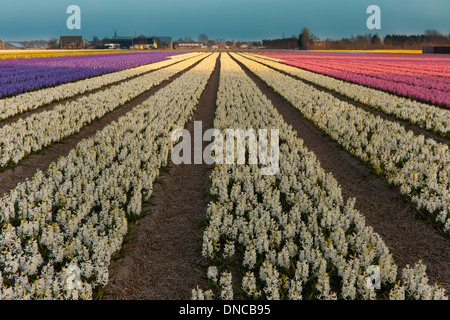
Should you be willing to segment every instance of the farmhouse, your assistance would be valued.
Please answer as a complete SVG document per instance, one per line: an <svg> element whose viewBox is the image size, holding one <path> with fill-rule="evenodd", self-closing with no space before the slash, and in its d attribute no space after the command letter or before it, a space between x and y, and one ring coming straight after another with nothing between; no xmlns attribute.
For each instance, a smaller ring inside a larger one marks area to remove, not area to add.
<svg viewBox="0 0 450 320"><path fill-rule="evenodd" d="M157 49L157 44L152 37L140 36L138 37L133 39L133 48L136 49L142 49L140 50L147 49Z"/></svg>
<svg viewBox="0 0 450 320"><path fill-rule="evenodd" d="M59 42L59 48L62 49L83 49L85 46L85 42L82 36L61 36Z"/></svg>
<svg viewBox="0 0 450 320"><path fill-rule="evenodd" d="M12 46L12 49L25 49L25 46L17 42L9 42L8 44L11 48Z"/></svg>
<svg viewBox="0 0 450 320"><path fill-rule="evenodd" d="M104 48L111 49L119 49L121 48L120 44L113 43L109 43L104 45L106 47Z"/></svg>
<svg viewBox="0 0 450 320"><path fill-rule="evenodd" d="M117 36L117 34L115 34L113 38L111 40L112 43L119 45L121 49L130 49L132 46L133 48L133 41L135 37L125 36Z"/></svg>
<svg viewBox="0 0 450 320"><path fill-rule="evenodd" d="M172 41L171 37L167 37L153 36L149 37L144 35L137 36L119 36L115 33L112 39L112 43L119 44L121 49L128 49L132 48L137 49L172 49Z"/></svg>
<svg viewBox="0 0 450 320"><path fill-rule="evenodd" d="M173 49L173 42L171 37L167 36L152 36L153 40L156 42L158 50L159 49Z"/></svg>
<svg viewBox="0 0 450 320"><path fill-rule="evenodd" d="M199 49L204 48L204 44L200 42L180 42L174 44L174 47L180 49Z"/></svg>

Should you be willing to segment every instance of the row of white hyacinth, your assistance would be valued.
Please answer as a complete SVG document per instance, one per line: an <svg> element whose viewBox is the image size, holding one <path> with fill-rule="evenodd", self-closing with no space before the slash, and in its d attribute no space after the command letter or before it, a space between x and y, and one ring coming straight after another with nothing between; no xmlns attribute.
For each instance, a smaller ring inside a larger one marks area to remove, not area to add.
<svg viewBox="0 0 450 320"><path fill-rule="evenodd" d="M2 120L17 115L27 111L34 110L45 105L98 89L111 84L155 70L166 67L174 63L199 55L199 53L190 53L188 54L178 55L166 60L161 61L150 64L129 69L111 73L71 83L64 84L54 87L46 88L36 91L24 93L10 98L0 99L0 120Z"/></svg>
<svg viewBox="0 0 450 320"><path fill-rule="evenodd" d="M288 101L319 128L324 131L352 154L371 166L379 175L385 177L391 184L396 186L402 195L410 199L421 215L425 217L439 230L446 236L450 236L450 151L448 145L439 143L432 139L425 139L423 135L416 136L412 131L406 131L404 127L394 121L388 121L338 99L329 94L316 89L309 85L254 61L235 54L235 57Z"/></svg>
<svg viewBox="0 0 450 320"><path fill-rule="evenodd" d="M263 57L252 54L242 54L244 56L296 77L327 89L386 113L414 124L422 128L436 133L445 137L450 137L450 111L432 105L401 97L382 91L356 84L351 83L284 64L273 60L269 57Z"/></svg>
<svg viewBox="0 0 450 320"><path fill-rule="evenodd" d="M332 176L324 172L314 154L306 149L302 142L258 88L229 56L222 54L215 127L221 131L229 128L244 129L266 129L277 128L280 132L280 171L274 176L261 175L258 165L216 165L211 175L210 201L207 212L207 224L203 236L203 255L211 261L206 272L210 287L192 289L192 299L384 299L445 299L444 290L437 286L429 286L424 265L420 262L413 268L407 266L399 276L391 254L381 238L365 222L364 218L354 207L354 199L344 202L340 187ZM381 290L375 290L368 282L371 269L380 268Z"/></svg>
<svg viewBox="0 0 450 320"><path fill-rule="evenodd" d="M112 255L120 249L128 227L128 219L139 218L142 204L151 195L153 182L158 175L160 167L167 164L171 146L171 131L176 128L182 128L191 117L215 65L217 54L213 54L129 112L88 139L82 141L68 155L51 164L45 173L39 172L30 180L20 184L0 199L0 299L92 299L96 288L106 285L109 279L108 269Z"/></svg>
<svg viewBox="0 0 450 320"><path fill-rule="evenodd" d="M205 53L158 70L121 83L106 89L58 106L50 110L34 114L0 128L0 168L16 164L28 155L78 132L85 126L109 112L132 100L141 94L194 64L206 56Z"/></svg>

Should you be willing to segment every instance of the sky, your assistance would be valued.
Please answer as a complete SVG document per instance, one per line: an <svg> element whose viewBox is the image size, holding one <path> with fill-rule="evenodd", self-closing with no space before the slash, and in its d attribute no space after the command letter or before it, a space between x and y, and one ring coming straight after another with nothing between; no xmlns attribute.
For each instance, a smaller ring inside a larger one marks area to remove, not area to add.
<svg viewBox="0 0 450 320"><path fill-rule="evenodd" d="M389 34L420 34L429 29L435 29L445 34L450 34L450 0L444 0L213 0L126 0L0 0L0 39L12 41L58 38L62 35L83 35L85 39L91 40L93 36L104 37L113 37L115 30L119 36L128 36L144 34L148 36L170 36L174 39L189 37L197 41L199 34L204 33L211 39L223 38L238 41L252 41L279 38L283 36L299 35L303 27L309 28L312 33L322 39L329 38L336 39L360 34L377 33L382 36ZM381 30L369 30L365 24L370 15L365 12L370 5L378 5L381 10ZM66 22L70 15L65 12L70 5L78 5L81 10L81 30L68 30Z"/></svg>

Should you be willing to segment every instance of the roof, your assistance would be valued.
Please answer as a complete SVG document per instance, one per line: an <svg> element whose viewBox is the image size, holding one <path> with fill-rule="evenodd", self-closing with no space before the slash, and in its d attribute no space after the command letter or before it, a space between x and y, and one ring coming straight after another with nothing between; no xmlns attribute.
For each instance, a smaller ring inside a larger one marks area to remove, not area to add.
<svg viewBox="0 0 450 320"><path fill-rule="evenodd" d="M180 41L176 43L183 44L203 44L202 42L198 42L192 41L193 42L189 41Z"/></svg>
<svg viewBox="0 0 450 320"><path fill-rule="evenodd" d="M175 45L177 45L179 47L191 48L196 47L200 48L205 46L204 44L200 43L175 43Z"/></svg>
<svg viewBox="0 0 450 320"><path fill-rule="evenodd" d="M130 40L140 38L150 38L159 39L159 40L164 42L168 42L172 41L172 38L168 36L153 36L149 37L144 35L145 36L140 35L142 36L115 36L111 39L117 39Z"/></svg>
<svg viewBox="0 0 450 320"><path fill-rule="evenodd" d="M60 40L70 40L74 41L79 40L83 40L83 37L81 36L60 36Z"/></svg>
<svg viewBox="0 0 450 320"><path fill-rule="evenodd" d="M154 42L155 42L153 38L142 37L138 37L134 39L134 43L135 45L150 44L154 44Z"/></svg>
<svg viewBox="0 0 450 320"><path fill-rule="evenodd" d="M153 36L151 37L156 38L163 42L168 42L172 41L172 38L168 36Z"/></svg>
<svg viewBox="0 0 450 320"><path fill-rule="evenodd" d="M131 40L137 37L131 36L116 36L116 35L111 39L118 39Z"/></svg>
<svg viewBox="0 0 450 320"><path fill-rule="evenodd" d="M15 47L20 48L25 48L22 44L15 42L9 42L9 44ZM0 41L1 43L1 39Z"/></svg>

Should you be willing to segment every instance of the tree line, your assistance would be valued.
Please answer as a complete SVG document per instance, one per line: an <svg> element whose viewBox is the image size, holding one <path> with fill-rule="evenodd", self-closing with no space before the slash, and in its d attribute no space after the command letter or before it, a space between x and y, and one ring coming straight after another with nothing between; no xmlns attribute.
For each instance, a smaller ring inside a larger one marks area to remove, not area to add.
<svg viewBox="0 0 450 320"><path fill-rule="evenodd" d="M347 50L392 49L400 49L421 50L423 46L450 46L450 34L443 34L435 30L426 30L424 34L414 35L406 35L388 34L383 38L376 34L367 34L352 36L348 38L336 39L322 39L312 34L308 28L303 28L299 36L293 35L289 38L275 39L268 39L262 40L263 46L268 49L314 50Z"/></svg>
<svg viewBox="0 0 450 320"><path fill-rule="evenodd" d="M425 46L450 46L450 34L445 34L441 33L436 30L426 30L423 34L413 35L408 35L388 34L383 38L376 34L363 34L340 39L321 39L312 33L308 28L304 27L299 35L293 35L289 37L284 37L280 39L265 39L261 41L251 41L247 42L222 39L211 39L205 34L201 34L195 40L190 37L180 38L174 42L199 42L209 47L220 44L224 44L230 47L240 47L245 44L249 48L262 46L268 49L312 50L363 50L386 49L401 49L420 50ZM93 46L102 44L111 41L108 37L101 40L96 35L90 43ZM58 48L58 42L55 38L48 41L47 48Z"/></svg>

